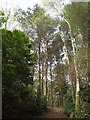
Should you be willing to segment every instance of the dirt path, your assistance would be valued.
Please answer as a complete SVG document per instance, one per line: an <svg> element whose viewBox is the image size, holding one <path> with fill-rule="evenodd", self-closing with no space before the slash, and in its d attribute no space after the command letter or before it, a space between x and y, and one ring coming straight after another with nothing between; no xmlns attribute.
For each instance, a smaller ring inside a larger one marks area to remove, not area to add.
<svg viewBox="0 0 90 120"><path fill-rule="evenodd" d="M34 118L36 118L34 119L36 120L37 117L38 118L43 118L41 119L46 118L67 118L67 117L64 113L63 109L57 108L47 108L47 109L43 114L39 116L33 116L32 118L30 114L26 114L26 113L21 115L19 114L13 114L15 113L11 114L10 112L7 116L4 117L9 118L31 118L29 119Z"/></svg>
<svg viewBox="0 0 90 120"><path fill-rule="evenodd" d="M64 113L62 109L58 108L48 108L47 111L40 116L37 117L40 118L67 118L67 117Z"/></svg>

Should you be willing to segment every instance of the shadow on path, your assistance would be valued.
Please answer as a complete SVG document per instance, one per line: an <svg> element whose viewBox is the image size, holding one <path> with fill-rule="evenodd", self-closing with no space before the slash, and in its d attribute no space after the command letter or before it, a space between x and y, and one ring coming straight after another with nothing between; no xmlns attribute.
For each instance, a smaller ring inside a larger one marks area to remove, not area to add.
<svg viewBox="0 0 90 120"><path fill-rule="evenodd" d="M46 112L45 112L41 115L37 117L33 117L36 118L67 118L67 117L64 113L63 109L59 108L48 108Z"/></svg>
<svg viewBox="0 0 90 120"><path fill-rule="evenodd" d="M35 116L31 116L30 113L16 114L12 113L14 114L10 113L12 114L7 114L9 115L5 117L4 116L5 120L8 120L5 118L9 118L9 120L13 118L17 119L18 117L19 119L20 120L20 119L25 120L29 120L27 119L33 120L37 120L38 119L43 120L45 118L67 118L67 117L64 113L63 109L61 108L47 108L47 110L46 111L42 113L42 115ZM3 119L2 118L2 120L3 120Z"/></svg>

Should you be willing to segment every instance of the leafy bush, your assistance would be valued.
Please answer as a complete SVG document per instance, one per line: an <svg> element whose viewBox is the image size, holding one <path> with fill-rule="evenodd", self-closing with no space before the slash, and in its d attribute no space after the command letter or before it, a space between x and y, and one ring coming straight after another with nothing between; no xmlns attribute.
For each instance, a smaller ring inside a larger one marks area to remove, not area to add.
<svg viewBox="0 0 90 120"><path fill-rule="evenodd" d="M65 95L64 106L64 110L68 117L69 115L70 117L70 114L75 112L74 106L72 98L71 91L67 91L67 93Z"/></svg>
<svg viewBox="0 0 90 120"><path fill-rule="evenodd" d="M5 29L3 29L2 32L2 42L3 48L2 57L3 55L2 64L2 88L3 88L2 92L3 92L2 96L3 102L2 106L3 112L3 118L6 114L6 116L9 116L9 112L10 114L17 113L25 113L25 116L28 112L31 115L35 114L39 114L45 109L46 105L46 101L44 96L40 96L39 100L37 94L37 93L33 87L32 85L33 83L33 70L32 70L35 59L34 56L31 51L33 50L33 44L32 40L30 40L28 36L26 36L23 32L16 30L12 31L12 32Z"/></svg>
<svg viewBox="0 0 90 120"><path fill-rule="evenodd" d="M69 116L72 114L75 115L75 107L73 103L71 92L71 91L68 90L66 94L65 95L64 106L64 110L68 117ZM79 118L88 118L90 115L90 103L84 102L86 101L81 101L80 106L77 112L76 117Z"/></svg>
<svg viewBox="0 0 90 120"><path fill-rule="evenodd" d="M90 111L89 107L86 102L83 102L83 104L81 104L79 110L77 112L77 117L80 118L88 118L90 116L89 109Z"/></svg>

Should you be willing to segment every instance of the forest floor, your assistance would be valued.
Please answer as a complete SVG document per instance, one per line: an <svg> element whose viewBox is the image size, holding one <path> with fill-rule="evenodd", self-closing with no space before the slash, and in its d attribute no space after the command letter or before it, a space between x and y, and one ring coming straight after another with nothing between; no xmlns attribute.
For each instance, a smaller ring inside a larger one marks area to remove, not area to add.
<svg viewBox="0 0 90 120"><path fill-rule="evenodd" d="M45 112L41 115L35 118L67 118L67 117L64 113L63 109L61 108L62 109L58 108L48 108L46 112Z"/></svg>
<svg viewBox="0 0 90 120"><path fill-rule="evenodd" d="M43 118L41 119L46 118L68 118L64 113L63 109L61 108L47 108L45 112L44 112L40 115L37 116L37 115L31 117L30 113L16 114L12 113L14 114L10 113L9 113L4 117L7 118L31 118L29 119L34 118L36 118L34 119L36 120L37 117L38 118Z"/></svg>

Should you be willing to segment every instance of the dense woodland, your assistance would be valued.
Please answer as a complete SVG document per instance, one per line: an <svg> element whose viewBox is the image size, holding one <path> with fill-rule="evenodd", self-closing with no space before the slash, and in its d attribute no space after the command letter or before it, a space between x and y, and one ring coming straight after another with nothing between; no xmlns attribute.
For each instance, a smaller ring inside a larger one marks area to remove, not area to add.
<svg viewBox="0 0 90 120"><path fill-rule="evenodd" d="M49 2L43 3L44 7L38 6L40 5L35 5L32 9L28 8L26 12L20 8L16 10L13 16L18 23L18 29L17 27L11 30L7 26L9 19L9 13L6 17L6 13L2 10L0 12L0 25L2 36L2 109L3 115L2 113L3 118L10 117L10 115L15 115L17 116L23 114L27 116L27 112L31 116L35 116L39 115L45 111L49 107L57 107L61 108L62 107L66 115L70 117L70 116L78 118L86 118L90 117L90 90L89 63L90 65L89 56L89 23L90 19L89 12L89 3L85 2L80 3L74 2L67 4L61 3L60 0L56 0L55 2ZM62 10L59 9L62 8Z"/></svg>

